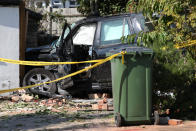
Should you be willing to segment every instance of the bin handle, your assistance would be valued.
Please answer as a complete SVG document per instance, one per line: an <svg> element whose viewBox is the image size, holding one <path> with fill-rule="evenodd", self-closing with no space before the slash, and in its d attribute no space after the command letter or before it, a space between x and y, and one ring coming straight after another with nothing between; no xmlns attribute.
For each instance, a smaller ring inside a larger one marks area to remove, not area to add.
<svg viewBox="0 0 196 131"><path fill-rule="evenodd" d="M126 53L126 51L122 51L121 53L122 57L122 64L124 64L124 56Z"/></svg>

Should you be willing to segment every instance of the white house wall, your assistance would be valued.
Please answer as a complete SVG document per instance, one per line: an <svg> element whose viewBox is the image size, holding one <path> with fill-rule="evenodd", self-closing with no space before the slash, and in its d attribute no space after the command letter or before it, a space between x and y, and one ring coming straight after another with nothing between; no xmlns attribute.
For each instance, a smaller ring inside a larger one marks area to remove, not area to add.
<svg viewBox="0 0 196 131"><path fill-rule="evenodd" d="M17 7L0 7L0 57L5 58L13 59L15 60L19 60L19 8ZM0 62L0 90L14 88L19 87L19 65L17 65L5 63ZM9 93L5 94L0 94L1 95L8 95Z"/></svg>

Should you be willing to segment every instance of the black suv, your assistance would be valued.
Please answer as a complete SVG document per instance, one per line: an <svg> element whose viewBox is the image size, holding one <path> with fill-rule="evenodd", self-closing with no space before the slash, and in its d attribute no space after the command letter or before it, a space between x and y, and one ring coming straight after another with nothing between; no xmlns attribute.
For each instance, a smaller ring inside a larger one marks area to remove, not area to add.
<svg viewBox="0 0 196 131"><path fill-rule="evenodd" d="M98 59L102 59L106 57L106 53L113 49L117 49L129 46L131 46L127 44L123 44L121 41L122 36L126 36L132 34L137 34L141 31L144 31L148 29L145 24L145 19L142 14L121 14L123 15L109 16L105 17L87 18L72 24L72 25L65 24L62 34L56 42L49 48L51 53L47 54L56 57L50 57L52 61L82 61ZM97 91L106 92L111 91L111 76L110 63L108 62L93 69L79 75L69 78L63 80L56 83L42 85L42 86L29 89L32 93L54 93L58 92L64 94L68 92L71 94L75 94L85 92L85 93L94 92L99 92ZM37 83L49 81L66 75L84 68L91 64L79 64L75 65L70 65L48 66L33 69L26 73L23 82L24 86ZM135 44L133 43L130 45L134 46Z"/></svg>

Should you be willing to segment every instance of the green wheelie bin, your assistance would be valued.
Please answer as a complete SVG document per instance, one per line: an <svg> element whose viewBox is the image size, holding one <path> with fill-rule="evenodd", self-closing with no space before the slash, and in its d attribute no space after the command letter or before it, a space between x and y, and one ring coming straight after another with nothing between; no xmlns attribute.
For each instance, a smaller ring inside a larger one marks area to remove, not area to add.
<svg viewBox="0 0 196 131"><path fill-rule="evenodd" d="M116 126L130 125L137 124L150 124L150 120L152 104L151 102L152 92L152 60L153 52L151 49L147 48L134 46L135 47L127 47L123 49L113 50L108 53L107 56L109 56L113 54L118 53L122 51L122 50L127 52L124 56L124 63L122 63L122 57L120 56L115 58L111 60L112 82L112 88L114 104L115 120Z"/></svg>

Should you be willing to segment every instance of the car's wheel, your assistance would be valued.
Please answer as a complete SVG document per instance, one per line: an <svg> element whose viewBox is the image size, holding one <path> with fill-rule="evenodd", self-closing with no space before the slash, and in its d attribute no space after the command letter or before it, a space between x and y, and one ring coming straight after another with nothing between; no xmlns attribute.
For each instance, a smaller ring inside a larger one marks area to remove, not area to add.
<svg viewBox="0 0 196 131"><path fill-rule="evenodd" d="M51 81L55 79L55 77L50 71L40 68L37 68L30 70L25 76L23 80L23 86L25 86L37 84ZM36 94L53 93L57 92L56 91L56 83L51 83L49 84L45 84L38 86L27 89L31 92L30 93Z"/></svg>

